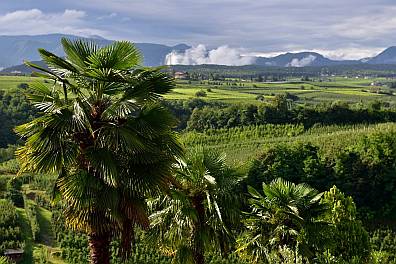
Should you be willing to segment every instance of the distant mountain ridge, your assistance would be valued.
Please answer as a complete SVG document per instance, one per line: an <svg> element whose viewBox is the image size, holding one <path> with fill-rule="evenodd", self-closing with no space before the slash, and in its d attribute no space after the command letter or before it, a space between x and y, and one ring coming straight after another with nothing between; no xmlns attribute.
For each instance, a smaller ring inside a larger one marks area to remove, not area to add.
<svg viewBox="0 0 396 264"><path fill-rule="evenodd" d="M41 60L37 51L38 48L43 48L61 56L64 56L60 41L62 37L70 38L71 39L82 38L74 35L56 34L48 34L46 35L36 35L30 36L26 35L14 36L0 36L0 68L9 67L22 64L24 60L31 60L36 61ZM155 66L162 65L167 54L174 50L182 52L191 47L182 43L172 47L160 44L148 43L135 43L136 45L142 51L144 58L144 65L149 66ZM111 43L114 41L105 39L99 36L91 36L83 39L95 41L99 45L103 46Z"/></svg>
<svg viewBox="0 0 396 264"><path fill-rule="evenodd" d="M396 64L396 46L393 46L386 49L380 53L376 56L368 58L363 58L359 60L333 60L325 57L319 53L311 52L287 53L283 54L273 57L268 58L264 57L258 57L256 61L257 65L269 66L284 67L295 67L316 66L320 67L327 66L346 65L361 64Z"/></svg>
<svg viewBox="0 0 396 264"><path fill-rule="evenodd" d="M359 61L349 60L344 60L340 61L334 60L329 59L318 53L312 52L300 52L298 53L287 53L283 54L273 57L268 58L262 57L258 57L256 61L257 65L267 66L284 67L295 67L316 66L320 66L345 65L361 63Z"/></svg>
<svg viewBox="0 0 396 264"><path fill-rule="evenodd" d="M376 56L372 58L368 59L367 63L374 64L396 64L396 46L393 46L388 48Z"/></svg>
<svg viewBox="0 0 396 264"><path fill-rule="evenodd" d="M25 73L32 72L29 68L21 65L24 60L39 61L40 59L37 50L39 48L44 48L60 56L64 55L60 41L63 36L71 39L82 38L74 35L54 34L47 35L21 36L0 36L0 68L5 68L1 73L7 73L15 71ZM325 57L318 53L312 52L286 53L273 57L257 57L254 64L261 66L286 67L307 67L305 66L318 67L343 65L386 64L396 64L396 46L388 48L376 56L369 58L363 58L359 60L333 60ZM151 43L135 43L142 53L144 57L144 65L149 66L156 66L163 65L165 61L166 55L173 51L181 53L192 47L185 44L180 44L173 46ZM107 45L114 41L98 36L85 37L85 39L94 41L102 46Z"/></svg>

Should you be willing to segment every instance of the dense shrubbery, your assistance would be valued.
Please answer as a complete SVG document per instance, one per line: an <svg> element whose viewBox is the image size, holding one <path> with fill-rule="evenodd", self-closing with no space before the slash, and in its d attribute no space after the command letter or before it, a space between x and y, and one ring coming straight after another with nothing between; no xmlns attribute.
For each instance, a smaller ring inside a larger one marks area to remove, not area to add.
<svg viewBox="0 0 396 264"><path fill-rule="evenodd" d="M18 216L15 207L9 201L5 200L0 200L0 255L2 255L6 249L17 249L22 247L22 236L20 227L18 221Z"/></svg>
<svg viewBox="0 0 396 264"><path fill-rule="evenodd" d="M383 262L377 262L380 263L396 263L396 232L391 230L392 229L378 229L374 231L373 231L370 238L371 246L374 253L373 255L383 260Z"/></svg>
<svg viewBox="0 0 396 264"><path fill-rule="evenodd" d="M8 146L7 145L16 143L18 139L17 135L12 132L15 126L26 122L31 119L36 115L37 111L32 105L28 103L28 102L23 94L23 91L18 90L16 91L8 91L0 90L0 123L2 124L0 130L0 148L4 148Z"/></svg>
<svg viewBox="0 0 396 264"><path fill-rule="evenodd" d="M322 259L331 258L338 261L335 263L350 263L355 260L359 263L366 263L370 257L370 244L368 234L360 221L356 219L356 207L351 197L346 197L335 186L323 194L305 184L295 184L279 178L268 184L263 184L261 192L249 187L250 198L249 203L251 211L244 220L246 229L238 241L239 247L238 251L242 257L256 263L289 263L291 256L298 263L327 263ZM294 255L284 255L278 254L284 250Z"/></svg>
<svg viewBox="0 0 396 264"><path fill-rule="evenodd" d="M21 190L22 186L22 182L20 178L14 177L10 179L7 184L7 197L12 201L14 205L20 208L23 208L24 206L24 199Z"/></svg>
<svg viewBox="0 0 396 264"><path fill-rule="evenodd" d="M194 108L188 121L187 126L188 130L204 131L208 129L229 128L240 126L244 126L268 124L302 124L307 128L317 124L329 125L334 124L347 124L370 123L375 123L391 121L396 121L396 112L392 110L382 110L358 107L353 108L352 106L336 103L328 105L291 107L292 101L283 95L275 97L271 105L266 104L258 105L233 105L225 107L217 107L201 105ZM182 122L188 118L183 117Z"/></svg>
<svg viewBox="0 0 396 264"><path fill-rule="evenodd" d="M77 233L70 230L65 227L64 218L62 215L61 210L54 208L52 218L52 225L56 240L62 250L61 257L67 261L71 263L80 264L84 264L88 263L88 259L89 253L87 236L83 234Z"/></svg>
<svg viewBox="0 0 396 264"><path fill-rule="evenodd" d="M163 101L163 104L169 108L172 113L176 116L179 121L177 128L179 130L185 129L187 125L187 121L189 120L192 113L194 109L200 109L206 106L219 107L226 107L226 104L219 102L210 102L197 98L188 101L184 100L177 100L171 101L167 100Z"/></svg>
<svg viewBox="0 0 396 264"><path fill-rule="evenodd" d="M245 183L257 187L263 182L268 182L279 177L298 183L304 182L323 191L335 185L348 195L352 196L358 207L360 213L365 219L380 222L385 219L395 219L396 201L394 197L396 182L396 138L394 134L378 133L366 137L352 145L341 149L335 148L322 154L317 147L311 144L279 145L268 149L258 158L253 161Z"/></svg>
<svg viewBox="0 0 396 264"><path fill-rule="evenodd" d="M17 146L13 145L10 145L6 148L0 148L0 163L7 161L14 158L15 154L15 149L16 151Z"/></svg>

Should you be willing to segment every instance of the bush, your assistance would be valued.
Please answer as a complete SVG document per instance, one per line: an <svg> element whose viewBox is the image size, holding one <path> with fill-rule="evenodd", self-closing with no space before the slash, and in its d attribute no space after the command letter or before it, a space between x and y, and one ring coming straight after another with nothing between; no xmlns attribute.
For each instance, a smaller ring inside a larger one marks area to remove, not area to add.
<svg viewBox="0 0 396 264"><path fill-rule="evenodd" d="M9 201L5 200L0 200L0 255L2 255L5 249L16 249L21 248L23 244L21 230L19 225L19 221L16 209L13 204Z"/></svg>
<svg viewBox="0 0 396 264"><path fill-rule="evenodd" d="M368 234L361 222L357 218L357 212L355 203L353 201L352 197L346 197L338 188L334 186L329 191L325 192L321 201L327 208L328 208L322 219L332 225L326 235L327 240L331 241L332 245L329 251L329 253L337 258L352 264L353 259L358 259L365 263L369 259L371 248Z"/></svg>
<svg viewBox="0 0 396 264"><path fill-rule="evenodd" d="M378 229L373 231L370 237L370 241L373 251L372 255L376 263L396 263L396 232L389 229Z"/></svg>
<svg viewBox="0 0 396 264"><path fill-rule="evenodd" d="M20 208L23 208L24 206L24 201L22 193L21 194L22 181L20 178L14 177L8 181L7 187L8 191L7 196L13 203L16 206Z"/></svg>
<svg viewBox="0 0 396 264"><path fill-rule="evenodd" d="M207 95L205 91L201 90L199 92L198 90L195 94L196 97L206 97Z"/></svg>
<svg viewBox="0 0 396 264"><path fill-rule="evenodd" d="M20 83L17 87L21 89L24 89L25 90L29 88L29 85L26 83Z"/></svg>
<svg viewBox="0 0 396 264"><path fill-rule="evenodd" d="M263 95L258 95L256 98L256 100L260 101L264 101L265 99Z"/></svg>

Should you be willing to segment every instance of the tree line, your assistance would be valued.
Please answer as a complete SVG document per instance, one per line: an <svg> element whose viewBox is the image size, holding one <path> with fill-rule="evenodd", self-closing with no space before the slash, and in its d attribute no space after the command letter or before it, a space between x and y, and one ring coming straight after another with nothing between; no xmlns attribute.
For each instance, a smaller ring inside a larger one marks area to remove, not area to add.
<svg viewBox="0 0 396 264"><path fill-rule="evenodd" d="M189 130L202 131L209 129L232 128L231 127L271 124L303 124L305 128L309 128L317 124L328 125L333 125L371 123L392 122L396 121L396 110L383 107L381 102L374 102L366 106L355 106L337 102L330 104L311 106L299 106L293 105L293 102L287 98L287 95L277 95L270 104L250 105L208 105L204 103L199 103L195 100L183 105L182 109L178 103L169 103L173 111L179 119L181 121L179 127Z"/></svg>

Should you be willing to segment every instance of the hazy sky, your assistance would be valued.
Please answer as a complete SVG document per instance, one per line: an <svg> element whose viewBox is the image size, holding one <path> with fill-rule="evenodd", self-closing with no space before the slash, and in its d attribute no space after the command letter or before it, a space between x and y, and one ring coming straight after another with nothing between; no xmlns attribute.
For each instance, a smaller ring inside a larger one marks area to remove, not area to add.
<svg viewBox="0 0 396 264"><path fill-rule="evenodd" d="M360 58L372 55L386 47L396 45L396 0L239 0L92 0L0 0L0 35L59 33L65 33L81 35L99 35L112 39L126 39L136 42L151 42L167 44L185 43L192 45L204 44L212 48L224 45L245 49L244 53L259 53L308 50L318 51L332 58Z"/></svg>

